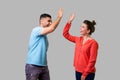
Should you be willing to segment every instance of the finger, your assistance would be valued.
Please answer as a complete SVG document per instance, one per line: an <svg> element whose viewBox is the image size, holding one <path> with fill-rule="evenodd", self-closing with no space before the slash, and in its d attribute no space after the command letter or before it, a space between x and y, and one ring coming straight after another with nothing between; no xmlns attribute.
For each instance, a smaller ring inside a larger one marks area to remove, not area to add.
<svg viewBox="0 0 120 80"><path fill-rule="evenodd" d="M75 17L75 13L73 13L72 15L73 19Z"/></svg>
<svg viewBox="0 0 120 80"><path fill-rule="evenodd" d="M63 12L63 9L62 8L58 9Z"/></svg>

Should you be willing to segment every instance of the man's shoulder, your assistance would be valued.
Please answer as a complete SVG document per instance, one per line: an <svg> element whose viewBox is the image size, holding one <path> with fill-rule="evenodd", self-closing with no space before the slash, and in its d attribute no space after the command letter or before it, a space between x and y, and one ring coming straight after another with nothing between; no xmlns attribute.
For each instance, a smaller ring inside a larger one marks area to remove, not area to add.
<svg viewBox="0 0 120 80"><path fill-rule="evenodd" d="M36 25L33 29L33 30L37 29L41 29L43 27L37 26Z"/></svg>
<svg viewBox="0 0 120 80"><path fill-rule="evenodd" d="M31 30L34 31L38 31L42 29L42 27L38 26L35 27Z"/></svg>

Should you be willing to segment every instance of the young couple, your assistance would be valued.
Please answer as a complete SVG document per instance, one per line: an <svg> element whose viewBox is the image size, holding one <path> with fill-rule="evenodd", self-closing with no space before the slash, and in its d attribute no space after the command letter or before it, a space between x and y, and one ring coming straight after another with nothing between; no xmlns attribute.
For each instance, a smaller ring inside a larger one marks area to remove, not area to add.
<svg viewBox="0 0 120 80"><path fill-rule="evenodd" d="M58 12L58 14L56 19L53 23L52 20L51 15L45 13L40 15L39 24L40 25L36 27L32 30L29 42L29 45L27 59L25 69L26 76L26 80L50 80L49 69L48 70L47 59L47 55L48 43L47 34L48 34L54 31L57 27L60 22L63 15L63 9L60 8ZM69 34L69 30L71 26L73 20L75 16L73 13L68 20L64 28L63 32L63 36L70 41L74 43L75 43L74 63L75 71L76 80L94 80L96 70L95 66L98 52L98 44L96 40L91 37L92 33L96 30L95 29L94 25L96 24L95 21L84 20L80 28L80 35L82 36L71 36L73 35Z"/></svg>

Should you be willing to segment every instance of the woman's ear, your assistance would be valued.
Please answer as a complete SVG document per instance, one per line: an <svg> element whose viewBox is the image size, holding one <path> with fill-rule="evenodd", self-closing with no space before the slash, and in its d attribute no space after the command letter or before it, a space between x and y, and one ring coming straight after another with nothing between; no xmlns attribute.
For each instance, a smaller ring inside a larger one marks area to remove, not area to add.
<svg viewBox="0 0 120 80"><path fill-rule="evenodd" d="M87 33L89 34L90 33L90 29L86 31L88 32Z"/></svg>

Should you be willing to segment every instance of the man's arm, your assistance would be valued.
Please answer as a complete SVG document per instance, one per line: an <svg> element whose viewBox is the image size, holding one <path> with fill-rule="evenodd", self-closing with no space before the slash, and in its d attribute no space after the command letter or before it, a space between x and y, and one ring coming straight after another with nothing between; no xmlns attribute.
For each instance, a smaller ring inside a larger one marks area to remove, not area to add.
<svg viewBox="0 0 120 80"><path fill-rule="evenodd" d="M57 18L49 27L43 28L40 34L42 35L50 33L54 31L57 27L63 15L63 11L61 7L58 12L58 14Z"/></svg>

